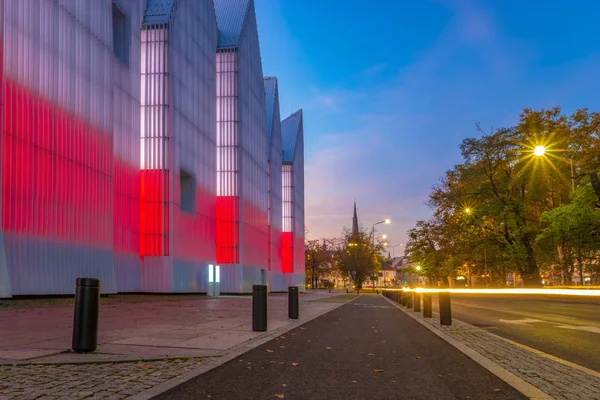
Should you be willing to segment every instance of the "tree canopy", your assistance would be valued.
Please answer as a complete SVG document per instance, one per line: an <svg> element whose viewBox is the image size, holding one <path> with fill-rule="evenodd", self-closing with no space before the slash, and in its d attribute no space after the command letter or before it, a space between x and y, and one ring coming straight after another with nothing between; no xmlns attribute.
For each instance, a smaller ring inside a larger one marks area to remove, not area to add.
<svg viewBox="0 0 600 400"><path fill-rule="evenodd" d="M577 252L573 246L581 246L582 253L589 256L598 252L600 248L597 234L582 234L591 229L592 220L583 217L600 206L600 186L597 175L600 165L600 114L581 109L570 115L563 114L559 107L548 110L535 111L525 108L517 125L488 132L477 126L481 136L464 139L461 145L462 162L447 172L430 193L429 202L434 214L429 221L418 221L415 227L409 231L407 253L414 262L421 263L426 275L449 278L467 270L469 275L484 266L492 272L492 279L502 284L508 272L518 272L527 287L541 285L540 267L554 262L564 248L569 255ZM546 151L535 156L534 149L539 146ZM575 186L578 191L570 197Z"/></svg>

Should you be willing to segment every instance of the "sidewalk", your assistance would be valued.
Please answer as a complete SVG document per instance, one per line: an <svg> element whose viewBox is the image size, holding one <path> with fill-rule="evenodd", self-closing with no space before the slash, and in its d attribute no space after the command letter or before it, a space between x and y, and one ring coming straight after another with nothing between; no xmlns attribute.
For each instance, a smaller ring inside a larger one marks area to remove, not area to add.
<svg viewBox="0 0 600 400"><path fill-rule="evenodd" d="M424 319L420 314L389 301L434 332L438 332L447 340L463 345L479 354L485 359L536 388L552 398L574 400L581 399L600 400L600 373L560 359L512 341L461 321L454 318L452 326L440 326L439 321L439 314L435 311L432 319ZM437 303L434 297L433 306L437 310Z"/></svg>
<svg viewBox="0 0 600 400"><path fill-rule="evenodd" d="M6 309L0 309L0 400L37 399L123 398L136 394L222 358L227 354L253 347L311 319L338 307L356 296L337 293L309 293L300 295L300 320L294 321L287 319L287 294L273 294L268 297L268 332L253 332L251 325L251 297L208 298L163 302L123 303L103 304L100 311L98 351L91 354L76 354L70 351L71 344L73 309L67 301L58 306Z"/></svg>
<svg viewBox="0 0 600 400"><path fill-rule="evenodd" d="M381 296L366 294L351 302L210 371L186 382L157 397L156 400L203 399L358 399L436 399L526 399L523 395L390 304Z"/></svg>

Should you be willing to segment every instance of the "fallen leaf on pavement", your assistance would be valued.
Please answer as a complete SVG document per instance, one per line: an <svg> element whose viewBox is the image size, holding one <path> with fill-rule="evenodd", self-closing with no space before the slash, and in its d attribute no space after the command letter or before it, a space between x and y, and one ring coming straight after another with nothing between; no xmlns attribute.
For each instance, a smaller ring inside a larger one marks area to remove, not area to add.
<svg viewBox="0 0 600 400"><path fill-rule="evenodd" d="M414 357L417 359L418 359L422 358L419 356Z"/></svg>
<svg viewBox="0 0 600 400"><path fill-rule="evenodd" d="M282 384L282 387L287 387L287 384Z"/></svg>
<svg viewBox="0 0 600 400"><path fill-rule="evenodd" d="M283 362L279 362L280 365L283 365L285 363Z"/></svg>
<svg viewBox="0 0 600 400"><path fill-rule="evenodd" d="M377 330L374 329L373 332L376 333L377 333Z"/></svg>
<svg viewBox="0 0 600 400"><path fill-rule="evenodd" d="M368 356L375 356L375 354L373 353L369 353Z"/></svg>
<svg viewBox="0 0 600 400"><path fill-rule="evenodd" d="M285 346L280 346L280 348L285 348Z"/></svg>
<svg viewBox="0 0 600 400"><path fill-rule="evenodd" d="M280 398L280 399L285 398L284 394L275 394L275 397Z"/></svg>
<svg viewBox="0 0 600 400"><path fill-rule="evenodd" d="M356 380L352 380L352 383L357 383L357 381Z"/></svg>
<svg viewBox="0 0 600 400"><path fill-rule="evenodd" d="M196 362L197 365L200 365L202 363L200 362Z"/></svg>
<svg viewBox="0 0 600 400"><path fill-rule="evenodd" d="M495 392L499 392L502 390L500 389L494 388L493 391Z"/></svg>
<svg viewBox="0 0 600 400"><path fill-rule="evenodd" d="M377 372L377 373L385 371L382 369L376 369L374 370L373 371L373 372Z"/></svg>
<svg viewBox="0 0 600 400"><path fill-rule="evenodd" d="M300 364L301 363L297 363L295 362L291 364L294 366L299 366Z"/></svg>
<svg viewBox="0 0 600 400"><path fill-rule="evenodd" d="M274 352L274 350L268 349L266 349L266 352L270 353Z"/></svg>
<svg viewBox="0 0 600 400"><path fill-rule="evenodd" d="M300 327L301 330L305 330L305 328L304 327Z"/></svg>

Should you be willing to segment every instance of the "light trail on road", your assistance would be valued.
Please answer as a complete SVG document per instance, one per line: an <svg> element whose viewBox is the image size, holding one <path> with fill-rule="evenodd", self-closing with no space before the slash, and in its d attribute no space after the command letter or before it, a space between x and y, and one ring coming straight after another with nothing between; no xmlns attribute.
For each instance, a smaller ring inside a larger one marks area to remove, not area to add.
<svg viewBox="0 0 600 400"><path fill-rule="evenodd" d="M600 290L596 289L563 289L527 288L505 289L453 289L417 288L414 289L406 288L400 289L388 289L386 290L397 291L401 290L405 292L426 293L439 293L472 294L490 294L513 295L545 295L572 296L600 297Z"/></svg>

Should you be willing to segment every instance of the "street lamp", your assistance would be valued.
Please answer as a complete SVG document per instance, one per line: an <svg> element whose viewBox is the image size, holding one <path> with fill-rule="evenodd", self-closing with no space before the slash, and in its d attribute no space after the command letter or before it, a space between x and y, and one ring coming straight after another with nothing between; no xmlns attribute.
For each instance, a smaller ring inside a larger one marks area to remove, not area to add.
<svg viewBox="0 0 600 400"><path fill-rule="evenodd" d="M392 249L392 258L395 258L395 248L399 246L402 246L402 244L396 244L398 245L390 246Z"/></svg>
<svg viewBox="0 0 600 400"><path fill-rule="evenodd" d="M545 155L547 151L546 147L542 145L537 145L539 146L535 146L533 153L536 157L541 157ZM572 191L575 191L574 174L573 160L572 157L569 158L570 166L571 173Z"/></svg>
<svg viewBox="0 0 600 400"><path fill-rule="evenodd" d="M373 245L374 245L375 241L375 236L374 234L375 230L375 226L381 224L390 224L392 220L388 219L384 219L386 220L379 221L372 225L372 231L371 233Z"/></svg>

